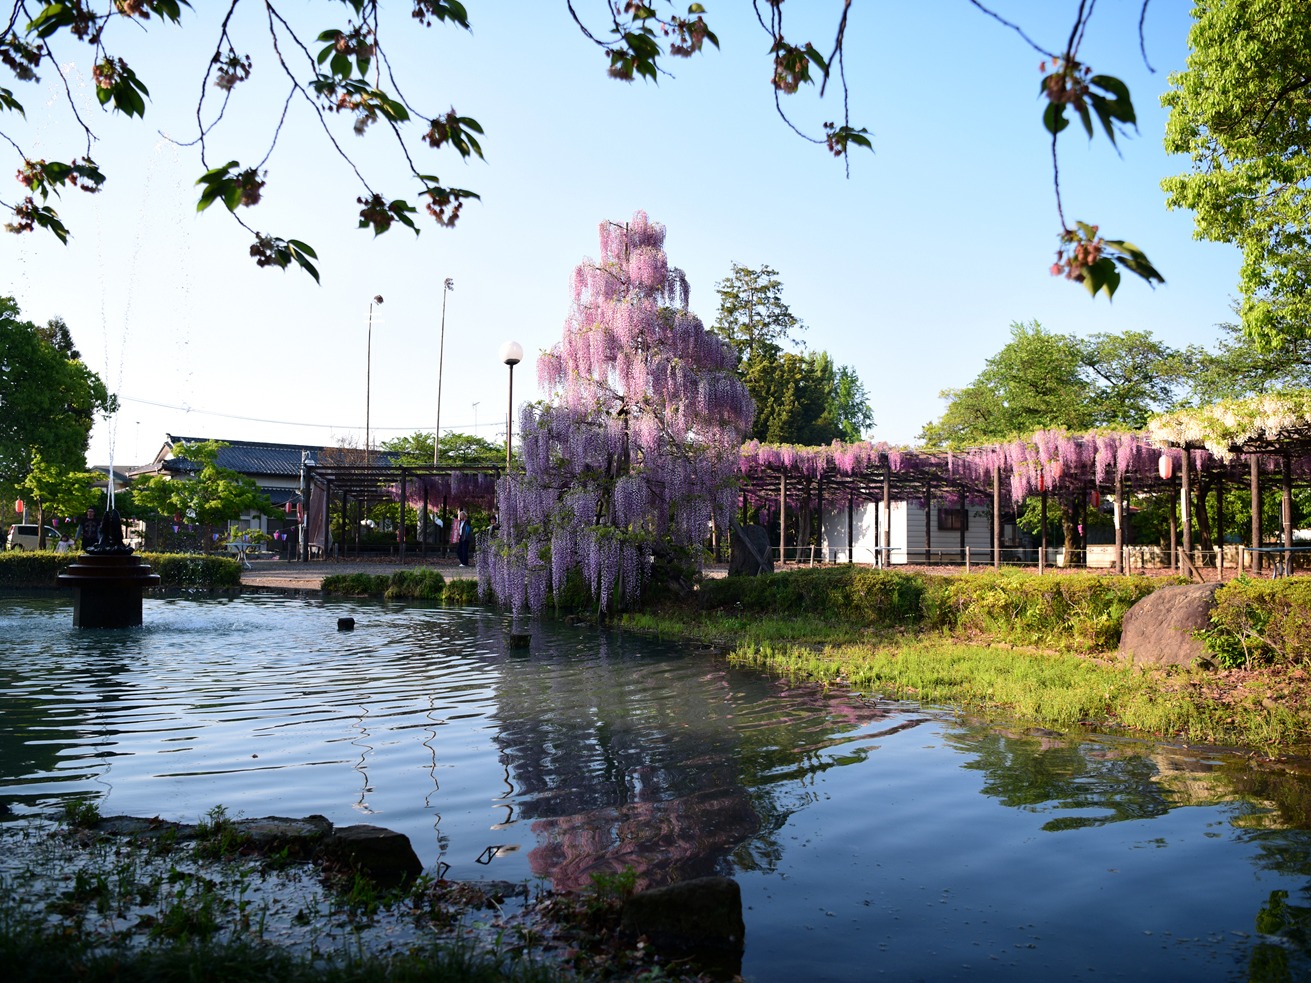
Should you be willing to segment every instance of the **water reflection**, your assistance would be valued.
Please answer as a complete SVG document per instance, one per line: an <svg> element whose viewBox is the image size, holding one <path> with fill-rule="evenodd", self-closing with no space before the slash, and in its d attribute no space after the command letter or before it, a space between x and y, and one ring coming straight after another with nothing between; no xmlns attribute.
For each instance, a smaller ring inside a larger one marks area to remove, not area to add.
<svg viewBox="0 0 1311 983"><path fill-rule="evenodd" d="M248 598L213 602L147 600L145 628L112 634L76 632L55 599L0 598L0 795L21 809L46 808L71 795L95 795L104 811L194 820L216 804L247 815L322 813L338 824L371 821L407 833L426 865L457 877L546 878L561 888L586 887L592 873L633 867L646 885L720 872L739 878L748 908L747 976L756 979L864 979L874 956L890 978L993 979L1177 975L1200 979L1294 979L1307 969L1311 878L1311 785L1306 774L1233 757L1096 737L1021 731L776 679L648 640L537 625L528 654L506 650L501 619L484 611ZM336 633L337 616L356 617L355 633Z"/></svg>

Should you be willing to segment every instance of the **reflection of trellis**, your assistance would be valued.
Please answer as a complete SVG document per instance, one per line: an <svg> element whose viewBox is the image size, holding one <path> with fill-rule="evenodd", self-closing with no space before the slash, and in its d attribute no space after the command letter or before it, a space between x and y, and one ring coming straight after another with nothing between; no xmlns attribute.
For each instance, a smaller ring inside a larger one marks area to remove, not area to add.
<svg viewBox="0 0 1311 983"><path fill-rule="evenodd" d="M494 507L496 482L504 471L502 466L476 465L417 466L383 463L370 465L348 464L321 464L306 466L304 485L308 499L306 545L324 549L330 541L344 546L346 539L346 521L352 505L361 520L373 505L403 501L419 510L421 530L431 512L446 515L454 508L478 505L489 509ZM397 552L403 559L408 549L417 548L420 554L426 553L428 542L422 535L417 543L408 543L403 523L398 531ZM330 514L334 506L338 509L338 526L330 529Z"/></svg>

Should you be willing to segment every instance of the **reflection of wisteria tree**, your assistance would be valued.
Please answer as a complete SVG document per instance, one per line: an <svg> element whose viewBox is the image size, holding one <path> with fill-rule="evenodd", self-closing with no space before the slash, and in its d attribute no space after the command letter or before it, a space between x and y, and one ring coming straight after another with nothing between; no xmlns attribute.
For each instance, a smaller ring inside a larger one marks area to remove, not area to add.
<svg viewBox="0 0 1311 983"><path fill-rule="evenodd" d="M782 850L773 839L794 811L805 806L816 773L865 758L870 747L853 746L843 734L897 710L810 686L788 686L759 674L651 655L648 642L639 656L617 639L603 637L600 654L584 663L535 662L498 677L497 701L504 719L497 740L518 789L519 819L530 822L538 843L529 856L533 871L560 889L586 889L591 874L633 868L644 886L715 873L772 867Z"/></svg>
<svg viewBox="0 0 1311 983"><path fill-rule="evenodd" d="M681 271L670 267L663 246L666 230L639 211L627 225L600 224L601 259L579 264L573 277L573 304L561 342L538 360L539 382L553 394L550 401L524 410L520 426L524 472L507 476L498 485L501 531L479 544L479 585L518 612L543 610L548 592L562 588L570 571L580 570L602 611L638 597L654 557L696 563L711 520L724 527L735 503L737 454L754 409L734 371L736 358L727 344L704 329L699 319L687 309L689 286Z"/></svg>

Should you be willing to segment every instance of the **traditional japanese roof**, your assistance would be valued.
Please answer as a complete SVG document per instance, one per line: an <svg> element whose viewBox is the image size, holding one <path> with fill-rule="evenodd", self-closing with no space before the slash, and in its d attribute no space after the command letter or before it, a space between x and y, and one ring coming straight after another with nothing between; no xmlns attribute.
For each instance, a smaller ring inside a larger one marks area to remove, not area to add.
<svg viewBox="0 0 1311 983"><path fill-rule="evenodd" d="M228 445L220 450L216 462L219 466L254 477L280 477L299 480L304 453L319 457L325 453L325 448L312 445L241 441L207 437L188 437L168 434L161 456L180 444L192 444L215 440ZM184 458L170 457L155 461L164 471L185 472L193 469L193 465Z"/></svg>

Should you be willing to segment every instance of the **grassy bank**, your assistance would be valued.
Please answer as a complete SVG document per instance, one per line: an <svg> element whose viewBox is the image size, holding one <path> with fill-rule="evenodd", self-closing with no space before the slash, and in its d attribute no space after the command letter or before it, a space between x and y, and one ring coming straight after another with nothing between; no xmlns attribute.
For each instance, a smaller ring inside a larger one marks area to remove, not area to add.
<svg viewBox="0 0 1311 983"><path fill-rule="evenodd" d="M693 598L624 617L623 626L667 637L693 639L723 648L739 663L795 676L842 684L887 698L915 700L1057 729L1120 730L1185 742L1246 746L1267 753L1305 753L1311 728L1311 708L1305 696L1311 629L1311 580L1231 582L1219 592L1207 640L1212 666L1137 668L1114 657L1125 612L1138 600L1164 584L1158 579L1101 575L1039 576L1009 572L943 576L839 567L705 582Z"/></svg>

